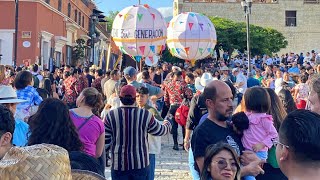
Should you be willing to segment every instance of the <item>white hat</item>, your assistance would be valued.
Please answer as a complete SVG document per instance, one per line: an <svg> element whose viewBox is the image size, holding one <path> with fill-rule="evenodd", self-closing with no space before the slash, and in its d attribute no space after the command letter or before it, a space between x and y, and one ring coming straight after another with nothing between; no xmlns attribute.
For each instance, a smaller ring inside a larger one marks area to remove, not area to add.
<svg viewBox="0 0 320 180"><path fill-rule="evenodd" d="M224 66L219 69L222 71L229 71L229 68L226 66Z"/></svg>
<svg viewBox="0 0 320 180"><path fill-rule="evenodd" d="M0 104L15 103L19 103L26 102L26 100L20 99L17 98L17 95L15 90L10 86L0 86Z"/></svg>
<svg viewBox="0 0 320 180"><path fill-rule="evenodd" d="M212 77L211 73L205 73L200 77L202 78L198 77L195 80L195 85L196 89L202 92L207 84L214 80L217 80L217 78L213 78L213 75Z"/></svg>
<svg viewBox="0 0 320 180"><path fill-rule="evenodd" d="M237 68L233 68L232 71L232 73L237 72L239 72L239 69Z"/></svg>
<svg viewBox="0 0 320 180"><path fill-rule="evenodd" d="M176 66L172 66L172 71L182 71L180 67Z"/></svg>

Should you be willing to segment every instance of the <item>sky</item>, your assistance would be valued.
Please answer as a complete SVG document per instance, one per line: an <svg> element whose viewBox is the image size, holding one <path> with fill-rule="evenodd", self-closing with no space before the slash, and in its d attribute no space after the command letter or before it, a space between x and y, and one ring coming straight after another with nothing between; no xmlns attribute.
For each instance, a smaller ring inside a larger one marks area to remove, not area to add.
<svg viewBox="0 0 320 180"><path fill-rule="evenodd" d="M108 12L111 11L120 11L126 7L133 5L138 4L138 0L94 0L101 11L105 12L105 15L108 15ZM141 4L148 4L152 7L157 9L162 13L164 17L168 17L172 16L172 8L173 0L141 0Z"/></svg>

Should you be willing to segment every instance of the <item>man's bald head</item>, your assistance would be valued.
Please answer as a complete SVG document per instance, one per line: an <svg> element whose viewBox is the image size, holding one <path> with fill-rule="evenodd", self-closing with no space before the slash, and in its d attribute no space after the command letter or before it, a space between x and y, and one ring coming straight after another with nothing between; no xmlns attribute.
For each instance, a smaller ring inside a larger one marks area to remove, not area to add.
<svg viewBox="0 0 320 180"><path fill-rule="evenodd" d="M218 94L225 91L231 91L230 87L224 82L219 80L214 80L207 84L204 90L202 95L204 98L204 100L211 99L211 100L215 100Z"/></svg>

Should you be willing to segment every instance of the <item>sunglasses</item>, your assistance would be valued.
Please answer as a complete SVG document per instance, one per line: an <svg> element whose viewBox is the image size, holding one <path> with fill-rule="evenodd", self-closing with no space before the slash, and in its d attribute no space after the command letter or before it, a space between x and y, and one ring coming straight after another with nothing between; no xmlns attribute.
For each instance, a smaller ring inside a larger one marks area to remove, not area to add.
<svg viewBox="0 0 320 180"><path fill-rule="evenodd" d="M287 148L289 148L289 146L282 143L276 140L271 141L273 142L273 146L276 147L278 146L276 145L281 145Z"/></svg>
<svg viewBox="0 0 320 180"><path fill-rule="evenodd" d="M226 169L229 163L225 160L222 160L222 159L218 161L213 161L211 162L217 163L218 168L221 170ZM231 162L233 163L230 163L231 170L233 171L237 171L238 167L236 162Z"/></svg>

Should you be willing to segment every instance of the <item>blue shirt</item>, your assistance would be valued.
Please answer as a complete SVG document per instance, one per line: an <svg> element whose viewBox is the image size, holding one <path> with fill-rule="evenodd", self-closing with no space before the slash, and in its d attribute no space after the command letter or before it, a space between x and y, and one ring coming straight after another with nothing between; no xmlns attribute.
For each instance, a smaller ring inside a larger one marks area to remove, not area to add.
<svg viewBox="0 0 320 180"><path fill-rule="evenodd" d="M299 74L300 72L299 68L297 67L291 67L290 69L289 67L288 73L292 73Z"/></svg>
<svg viewBox="0 0 320 180"><path fill-rule="evenodd" d="M247 86L248 88L256 86L260 86L260 81L254 78L250 77L251 78L248 78L247 82Z"/></svg>
<svg viewBox="0 0 320 180"><path fill-rule="evenodd" d="M28 139L29 125L23 121L21 120L15 119L15 129L13 135L13 144L17 146L23 147L27 145Z"/></svg>
<svg viewBox="0 0 320 180"><path fill-rule="evenodd" d="M147 88L149 92L149 96L151 96L158 95L161 91L162 90L158 87L153 86L147 83L140 83L136 81L134 81L130 83L127 84L134 86L137 89L142 86L143 86Z"/></svg>

